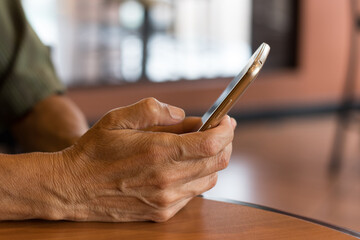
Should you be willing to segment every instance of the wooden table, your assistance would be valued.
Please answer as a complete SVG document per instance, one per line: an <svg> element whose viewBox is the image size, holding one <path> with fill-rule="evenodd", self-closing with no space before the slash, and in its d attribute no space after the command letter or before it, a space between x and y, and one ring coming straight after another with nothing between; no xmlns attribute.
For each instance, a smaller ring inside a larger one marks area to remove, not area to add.
<svg viewBox="0 0 360 240"><path fill-rule="evenodd" d="M355 237L334 229L297 218L252 206L246 206L243 204L228 203L209 200L198 197L193 200L173 218L167 222L163 223L142 222L136 223L90 223L37 221L3 222L0 223L0 239L12 239L10 240L25 239L78 239L95 240L108 239L173 239L219 239L223 240L236 239L275 239L279 240L284 239L288 240L297 239L317 240L324 239L329 240L356 239ZM348 233L359 236L358 233L349 231Z"/></svg>

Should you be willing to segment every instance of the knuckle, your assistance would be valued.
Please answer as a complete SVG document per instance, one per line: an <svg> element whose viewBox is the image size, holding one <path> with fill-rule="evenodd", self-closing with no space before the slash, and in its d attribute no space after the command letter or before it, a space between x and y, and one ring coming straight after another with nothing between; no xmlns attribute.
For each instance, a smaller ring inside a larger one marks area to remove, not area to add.
<svg viewBox="0 0 360 240"><path fill-rule="evenodd" d="M209 189L213 189L211 188L215 187L216 184L218 179L218 175L219 174L215 173L211 175L209 181Z"/></svg>
<svg viewBox="0 0 360 240"><path fill-rule="evenodd" d="M106 113L102 119L101 118L100 124L101 122L101 127L103 127L112 126L116 121L115 122L116 118L116 110L114 110L116 109L112 110Z"/></svg>
<svg viewBox="0 0 360 240"><path fill-rule="evenodd" d="M217 159L218 169L223 170L221 169L225 169L228 166L230 158L230 157L226 152L222 152L218 157Z"/></svg>
<svg viewBox="0 0 360 240"><path fill-rule="evenodd" d="M145 107L149 113L149 114L154 115L158 114L160 111L160 102L154 98L152 97L150 98L148 98L144 99L143 103Z"/></svg>
<svg viewBox="0 0 360 240"><path fill-rule="evenodd" d="M165 192L161 192L156 198L154 201L154 205L159 209L165 209L169 208L172 204L173 203L172 199L169 194L168 194Z"/></svg>
<svg viewBox="0 0 360 240"><path fill-rule="evenodd" d="M147 140L147 152L151 162L163 163L170 164L177 164L182 155L183 155L181 147L179 144L172 144L170 143L175 143L174 139L172 137L174 136L169 137L169 135L165 134L156 134L156 137L153 137Z"/></svg>
<svg viewBox="0 0 360 240"><path fill-rule="evenodd" d="M230 157L232 153L232 143L230 143L226 149L226 153L228 157Z"/></svg>
<svg viewBox="0 0 360 240"><path fill-rule="evenodd" d="M166 209L166 210L157 211L154 215L153 217L153 221L161 223L159 222L165 222L169 220L173 215L173 214L170 210Z"/></svg>
<svg viewBox="0 0 360 240"><path fill-rule="evenodd" d="M218 145L215 139L213 138L206 138L201 142L200 149L205 155L210 157L215 155L218 154Z"/></svg>
<svg viewBox="0 0 360 240"><path fill-rule="evenodd" d="M167 148L167 157L169 157L175 163L179 163L179 161L185 157L185 148L184 144L180 144L182 143L182 136L180 135L171 135L171 137L164 138L164 142L166 142L168 143Z"/></svg>

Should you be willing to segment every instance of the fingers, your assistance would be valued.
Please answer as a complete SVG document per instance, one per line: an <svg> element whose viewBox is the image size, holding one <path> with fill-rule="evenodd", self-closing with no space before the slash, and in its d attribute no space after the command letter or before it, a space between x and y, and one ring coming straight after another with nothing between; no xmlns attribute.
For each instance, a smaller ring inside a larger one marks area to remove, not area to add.
<svg viewBox="0 0 360 240"><path fill-rule="evenodd" d="M172 185L170 184L175 183L184 184L193 181L196 179L202 178L215 173L224 169L228 166L230 159L232 151L232 145L231 143L225 147L225 149L215 156L209 158L188 160L184 161L177 165L174 171L169 170L170 175L167 179L167 185Z"/></svg>
<svg viewBox="0 0 360 240"><path fill-rule="evenodd" d="M182 109L169 105L160 102L154 98L147 98L127 107L115 109L107 113L96 125L106 129L112 130L121 129L144 129L155 126L162 126L178 124L184 119L185 115L184 111Z"/></svg>
<svg viewBox="0 0 360 240"><path fill-rule="evenodd" d="M175 149L178 155L178 159L198 159L211 157L216 155L222 151L228 144L232 142L234 135L234 126L229 116L225 116L218 126L203 132L197 132L179 135L172 136L177 139Z"/></svg>
<svg viewBox="0 0 360 240"><path fill-rule="evenodd" d="M200 117L186 117L182 122L175 125L167 126L158 126L147 129L146 128L147 131L160 132L165 132L169 133L182 134L186 133L195 132L199 129L202 123Z"/></svg>
<svg viewBox="0 0 360 240"><path fill-rule="evenodd" d="M141 200L152 207L153 207L154 211L150 220L158 222L162 222L166 221L176 214L179 210L185 206L192 198L209 190L215 186L217 181L217 173L197 179L186 184L181 184L166 191L159 191L148 199L143 199Z"/></svg>
<svg viewBox="0 0 360 240"><path fill-rule="evenodd" d="M158 126L145 129L147 131L159 132L163 132L179 134L194 132L198 131L202 124L202 121L200 117L187 117L180 123L175 125L167 126ZM234 128L235 128L237 124L235 119L231 118L231 123Z"/></svg>
<svg viewBox="0 0 360 240"><path fill-rule="evenodd" d="M170 208L163 210L165 209L163 209L156 211L152 214L152 218L150 220L157 222L164 222L170 219L171 218L185 206L193 198L187 198L189 199L185 199L179 202Z"/></svg>
<svg viewBox="0 0 360 240"><path fill-rule="evenodd" d="M226 168L229 164L232 152L232 143L230 143L230 144L226 146L224 150L215 156L209 158L198 160L187 161L185 165L189 165L184 167L187 168L186 174L187 180L188 181L189 181L196 178L200 178L208 175L222 170ZM185 177L184 180L186 179Z"/></svg>
<svg viewBox="0 0 360 240"><path fill-rule="evenodd" d="M213 175L197 180L188 185L183 185L181 189L174 188L172 192L162 193L159 197L154 199L155 200L151 202L147 201L145 203L151 206L153 210L151 216L149 220L157 222L164 222L170 219L188 203L194 197L212 188L216 184L217 178L217 174L213 174ZM181 192L179 195L179 190Z"/></svg>
<svg viewBox="0 0 360 240"><path fill-rule="evenodd" d="M228 165L232 150L232 138L230 143L221 151L215 156L203 159L195 159L188 161L183 161L181 165L179 165L176 172L181 173L177 183L174 187L158 191L158 193L152 196L152 201L148 201L154 208L158 210L151 220L158 222L163 222L168 220L172 217L189 202L192 198L209 190L215 186L217 182L217 171L221 170L227 167ZM233 131L236 126L236 120L228 118L223 121L217 128L221 125L225 128L230 123ZM176 176L176 173L172 173L171 176ZM171 185L171 183L166 183L165 185ZM176 182L177 178L172 180ZM219 129L216 130L215 133L219 131Z"/></svg>
<svg viewBox="0 0 360 240"><path fill-rule="evenodd" d="M155 188L148 192L149 195L141 195L142 200L148 204L156 209L164 209L169 208L175 205L185 199L191 198L198 195L203 193L203 192L207 191L215 186L217 181L217 173L213 173L209 175L199 178L186 183L178 183L166 189L159 189Z"/></svg>
<svg viewBox="0 0 360 240"><path fill-rule="evenodd" d="M215 128L202 132L198 132L180 135L168 134L164 133L158 134L151 133L147 141L152 147L147 148L149 151L142 154L148 157L144 164L149 166L149 169L153 169L156 165L161 165L161 172L156 172L156 167L154 170L153 176L150 182L154 185L158 185L161 189L178 182L185 183L221 170L227 167L231 156L232 148L233 131L234 127L228 116ZM138 149L140 145L133 145Z"/></svg>
<svg viewBox="0 0 360 240"><path fill-rule="evenodd" d="M237 124L236 120L233 118L231 118L231 123L234 129L236 128Z"/></svg>
<svg viewBox="0 0 360 240"><path fill-rule="evenodd" d="M151 191L148 191L148 195L143 193L140 188L132 188L139 185L131 183L126 183L127 188L119 187L122 191L133 196L148 198L166 203L175 201L174 196L181 193L179 191L169 194L169 190L173 189L174 187L178 187L184 184L188 186L189 183L213 174L227 167L231 156L232 145L230 143L224 150L216 156L210 158L189 160L175 163L169 160L167 164L162 164L161 167L155 168L156 163L151 166L146 167L151 172L141 175L144 177L139 180L141 182L146 182L146 187L151 187ZM198 192L193 192L193 194L198 194L208 189L198 188ZM156 195L155 192L163 193L166 195ZM155 197L149 197L155 195Z"/></svg>

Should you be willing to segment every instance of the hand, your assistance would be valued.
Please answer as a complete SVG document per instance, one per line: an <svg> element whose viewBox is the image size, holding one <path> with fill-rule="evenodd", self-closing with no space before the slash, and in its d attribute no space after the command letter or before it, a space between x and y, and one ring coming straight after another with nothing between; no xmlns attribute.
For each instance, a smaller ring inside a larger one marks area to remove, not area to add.
<svg viewBox="0 0 360 240"><path fill-rule="evenodd" d="M175 132L186 129L191 129L198 120L194 119L183 120L185 114L181 109L161 103L150 97L131 106L113 110L107 114L97 123L73 146L62 152L62 160L57 163L54 170L54 181L56 194L64 206L64 211L58 214L58 218L63 219L82 221L137 221L150 220L158 222L166 221L188 203L193 197L210 189L216 184L218 171L227 167L231 155L233 134L235 123L228 116L215 128L202 132L179 134L141 130L156 126Z"/></svg>
<svg viewBox="0 0 360 240"><path fill-rule="evenodd" d="M179 123L174 125L164 126L155 126L144 129L146 131L159 132L163 132L179 134L189 133L198 131L199 129L202 125L202 121L200 117L186 117L184 120ZM231 119L232 123L236 124L235 120Z"/></svg>

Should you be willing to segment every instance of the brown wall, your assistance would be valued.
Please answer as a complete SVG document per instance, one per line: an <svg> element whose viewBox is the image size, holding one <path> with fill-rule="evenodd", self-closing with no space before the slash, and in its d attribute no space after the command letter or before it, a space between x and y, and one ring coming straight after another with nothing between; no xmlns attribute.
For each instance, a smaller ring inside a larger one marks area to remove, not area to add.
<svg viewBox="0 0 360 240"><path fill-rule="evenodd" d="M299 67L295 70L290 71L262 73L236 106L235 111L263 109L270 109L282 107L309 106L316 104L330 104L335 103L339 100L342 93L343 84L346 77L350 37L350 12L349 1L329 0L300 0L300 18L299 47L298 51L299 57ZM179 106L190 112L205 112L225 86L229 79L219 80L195 81L184 81L173 83L152 84L148 83L113 87L106 87L83 89L71 89L68 94L80 107L91 121L98 119L103 113L113 108L133 103L144 97L153 96L162 101Z"/></svg>

